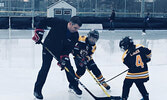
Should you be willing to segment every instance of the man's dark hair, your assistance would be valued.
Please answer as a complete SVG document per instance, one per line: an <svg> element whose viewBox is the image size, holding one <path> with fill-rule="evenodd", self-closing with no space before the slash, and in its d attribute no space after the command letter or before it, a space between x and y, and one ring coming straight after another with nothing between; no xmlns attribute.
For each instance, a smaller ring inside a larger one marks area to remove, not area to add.
<svg viewBox="0 0 167 100"><path fill-rule="evenodd" d="M70 20L70 22L74 23L72 24L78 24L81 28L82 24L82 23L79 16L73 16Z"/></svg>

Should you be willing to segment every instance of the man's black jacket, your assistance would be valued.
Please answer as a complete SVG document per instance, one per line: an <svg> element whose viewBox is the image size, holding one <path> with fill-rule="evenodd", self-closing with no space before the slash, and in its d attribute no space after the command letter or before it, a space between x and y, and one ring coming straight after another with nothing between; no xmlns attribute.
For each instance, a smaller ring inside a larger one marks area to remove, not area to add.
<svg viewBox="0 0 167 100"><path fill-rule="evenodd" d="M47 18L42 20L41 20L37 26L36 28L39 29L44 29L46 27L51 27L51 28L46 38L45 39L44 44L48 49L52 51L57 58L58 61L60 57L62 55L69 55L69 52L70 54L75 45L78 40L79 36L78 32L73 33L69 32L68 28L67 27L68 22L64 20L56 18Z"/></svg>

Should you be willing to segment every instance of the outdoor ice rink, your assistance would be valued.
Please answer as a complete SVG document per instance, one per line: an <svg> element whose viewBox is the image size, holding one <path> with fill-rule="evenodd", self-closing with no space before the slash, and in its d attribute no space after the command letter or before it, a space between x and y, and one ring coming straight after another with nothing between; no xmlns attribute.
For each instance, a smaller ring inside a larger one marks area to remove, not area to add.
<svg viewBox="0 0 167 100"><path fill-rule="evenodd" d="M167 59L167 30L147 30L147 35L141 35L141 30L117 30L113 31L103 30L99 30L100 34L100 38L97 44L97 48L93 57L96 63L101 70L104 76L107 80L113 77L128 68L122 63L122 56L123 52L120 50L118 45L121 38L125 36L131 36L134 40L134 44L142 44L152 50L152 62L148 63L149 69L150 80L145 84L150 96L150 100L165 100L167 93ZM42 45L37 45L31 40L32 34L33 36L33 31L29 30L0 30L0 100L34 100L33 91L34 85L39 70L41 66L42 60ZM57 65L57 61L53 60L46 82L44 86L43 91L44 100L94 100L80 85L80 88L83 92L82 98L79 98L72 94L68 92L68 83L66 79L65 72L60 70L60 69ZM94 95L99 97L101 96L106 97L106 96L87 71L84 76L80 80ZM107 83L111 86L110 95L117 95L121 96L123 81L127 73L125 73L120 76ZM128 100L139 100L142 98L140 94L135 85L133 85L130 91L129 98ZM88 30L79 30L80 35L87 35ZM73 60L71 60L72 64L75 70L75 66Z"/></svg>

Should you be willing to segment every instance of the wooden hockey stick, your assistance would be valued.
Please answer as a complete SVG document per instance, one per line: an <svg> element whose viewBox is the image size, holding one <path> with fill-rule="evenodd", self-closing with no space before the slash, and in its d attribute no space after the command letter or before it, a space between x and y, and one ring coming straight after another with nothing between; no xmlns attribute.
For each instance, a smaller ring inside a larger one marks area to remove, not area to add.
<svg viewBox="0 0 167 100"><path fill-rule="evenodd" d="M107 97L111 97L110 96L107 92L101 85L100 83L90 71L87 67L86 65L86 68L89 73L93 78L103 91L107 96Z"/></svg>

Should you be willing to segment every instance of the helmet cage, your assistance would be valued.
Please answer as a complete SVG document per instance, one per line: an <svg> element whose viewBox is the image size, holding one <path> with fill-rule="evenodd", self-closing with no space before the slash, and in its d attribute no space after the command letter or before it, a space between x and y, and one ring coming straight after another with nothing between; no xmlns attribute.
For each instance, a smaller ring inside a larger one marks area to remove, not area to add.
<svg viewBox="0 0 167 100"><path fill-rule="evenodd" d="M88 36L88 40L91 45L93 45L97 42L97 38L91 37L93 36Z"/></svg>
<svg viewBox="0 0 167 100"><path fill-rule="evenodd" d="M124 38L120 41L119 47L123 50L126 51L128 49L133 45L133 41L131 37L128 36Z"/></svg>
<svg viewBox="0 0 167 100"><path fill-rule="evenodd" d="M91 45L94 45L97 41L99 39L99 35L98 31L94 30L92 32L91 30L88 34L88 40Z"/></svg>

